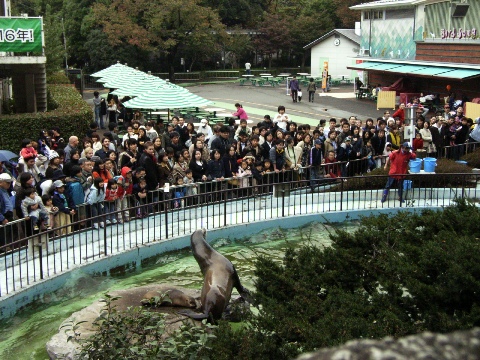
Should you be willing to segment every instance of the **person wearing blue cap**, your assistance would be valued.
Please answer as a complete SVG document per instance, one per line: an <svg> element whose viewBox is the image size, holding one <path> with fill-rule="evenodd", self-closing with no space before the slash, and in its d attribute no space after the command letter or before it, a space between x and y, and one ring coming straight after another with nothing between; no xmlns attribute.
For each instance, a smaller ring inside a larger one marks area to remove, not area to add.
<svg viewBox="0 0 480 360"><path fill-rule="evenodd" d="M384 169L385 167L385 171L390 163L389 177L382 196L381 202L384 203L387 199L389 191L392 186L397 185L398 187L398 199L402 204L404 201L402 196L403 194L403 184L407 170L407 166L410 160L416 159L416 154L410 151L411 147L408 142L404 142L399 150L394 151L388 156Z"/></svg>

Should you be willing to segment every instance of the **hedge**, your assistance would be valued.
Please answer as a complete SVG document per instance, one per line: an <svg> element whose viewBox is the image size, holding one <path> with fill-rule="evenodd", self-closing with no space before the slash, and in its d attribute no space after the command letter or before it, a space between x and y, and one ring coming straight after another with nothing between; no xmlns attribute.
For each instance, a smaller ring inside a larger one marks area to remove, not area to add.
<svg viewBox="0 0 480 360"><path fill-rule="evenodd" d="M0 147L18 153L22 139L29 138L36 141L42 128L48 130L56 126L59 127L61 136L67 141L72 134L82 138L88 129L89 124L93 118L92 108L84 101L78 91L71 85L58 85L47 85L48 97L48 105L51 111L45 112L13 114L11 115L0 115L0 127L2 130L0 134Z"/></svg>
<svg viewBox="0 0 480 360"><path fill-rule="evenodd" d="M466 178L461 175L457 176L451 174L471 174L472 170L471 167L456 163L454 160L442 158L438 158L435 170L436 175L430 175L426 174L412 178L414 187L439 187L462 186L474 186L469 183L465 183ZM381 177L378 175L387 176L389 169L385 170L383 166L359 177L352 177L342 184L337 184L331 187L329 191L333 192L341 190L360 190L383 189L386 181L385 177Z"/></svg>

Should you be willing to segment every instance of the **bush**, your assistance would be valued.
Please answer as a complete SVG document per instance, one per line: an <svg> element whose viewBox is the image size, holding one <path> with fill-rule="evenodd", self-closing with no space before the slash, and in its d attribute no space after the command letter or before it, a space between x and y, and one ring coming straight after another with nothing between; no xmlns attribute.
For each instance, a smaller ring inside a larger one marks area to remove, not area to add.
<svg viewBox="0 0 480 360"><path fill-rule="evenodd" d="M86 340L77 339L76 324L65 324L66 332L69 336L69 341L75 339L81 343L81 352L79 359L154 359L191 359L199 351L209 352L210 348L205 344L215 336L210 334L215 326L204 323L199 327L186 322L171 334L167 333L165 314L148 310L141 307L131 307L124 311L117 311L114 301L118 299L107 294L102 301L105 302L105 308L99 318L94 321L95 333Z"/></svg>
<svg viewBox="0 0 480 360"><path fill-rule="evenodd" d="M436 175L412 175L406 178L413 180L413 186L417 188L422 187L430 188L443 187L470 186L466 183L467 177L462 175L458 176L450 174L472 174L470 166L461 165L450 159L441 158L437 160ZM387 179L383 176L388 176L388 171L382 167L374 170L361 176L349 178L347 182L333 186L329 191L363 190L380 189L384 188ZM480 158L480 152L476 155ZM480 162L478 158L476 160ZM441 176L438 174L444 174Z"/></svg>
<svg viewBox="0 0 480 360"><path fill-rule="evenodd" d="M93 118L92 108L84 101L76 89L70 85L48 85L47 89L49 94L47 98L50 105L57 108L47 112L27 113L7 115L0 116L0 127L2 131L0 135L0 145L2 149L7 149L12 151L18 153L20 146L21 140L25 138L37 139L41 129L50 129L56 126L60 127L60 132L67 142L69 136L74 135L81 137L85 134L88 129L89 124Z"/></svg>
<svg viewBox="0 0 480 360"><path fill-rule="evenodd" d="M47 76L47 83L52 85L57 84L70 84L70 82L64 71L59 71Z"/></svg>
<svg viewBox="0 0 480 360"><path fill-rule="evenodd" d="M474 151L465 155L460 159L467 162L468 166L472 167L473 168L480 168L480 148L479 148Z"/></svg>
<svg viewBox="0 0 480 360"><path fill-rule="evenodd" d="M462 200L458 204L439 211L425 210L422 214L400 213L362 218L360 227L353 233L340 230L331 235L332 247L323 249L314 245L286 251L283 263L277 263L264 256L257 260L255 274L257 278L256 299L261 305L258 315L251 318L249 325L235 332L220 326L213 334L217 336L208 343L213 350L224 348L218 359L288 359L304 352L337 345L353 339L379 339L387 336L400 337L425 331L448 332L480 326L480 209Z"/></svg>

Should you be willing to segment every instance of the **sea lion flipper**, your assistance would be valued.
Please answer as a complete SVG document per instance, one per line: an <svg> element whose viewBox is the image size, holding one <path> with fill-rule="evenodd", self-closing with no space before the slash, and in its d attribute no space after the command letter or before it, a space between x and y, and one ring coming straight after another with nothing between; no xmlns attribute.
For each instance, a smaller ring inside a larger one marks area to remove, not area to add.
<svg viewBox="0 0 480 360"><path fill-rule="evenodd" d="M189 317L195 320L200 320L207 319L209 316L206 314L201 313L197 313L191 310L185 309L184 310L180 310L176 312L179 314L184 315Z"/></svg>

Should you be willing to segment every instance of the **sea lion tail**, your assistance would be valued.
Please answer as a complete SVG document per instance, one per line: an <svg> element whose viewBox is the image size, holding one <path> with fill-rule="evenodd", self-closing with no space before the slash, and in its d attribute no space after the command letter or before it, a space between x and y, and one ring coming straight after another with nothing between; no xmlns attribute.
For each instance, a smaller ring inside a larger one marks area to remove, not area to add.
<svg viewBox="0 0 480 360"><path fill-rule="evenodd" d="M246 288L242 286L237 272L235 268L234 267L233 282L234 280L233 286L239 293L242 298L249 303L255 306L255 302L252 296L250 291Z"/></svg>

